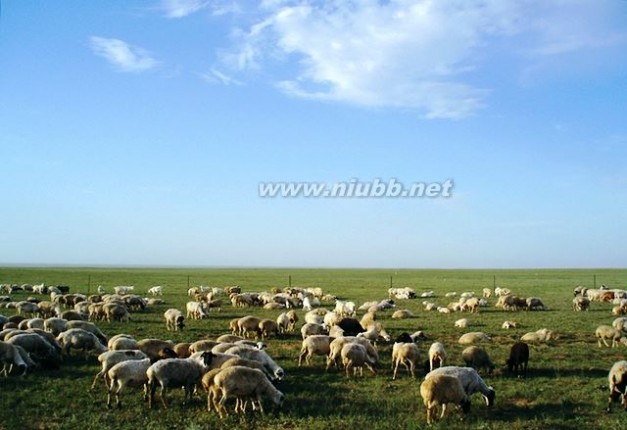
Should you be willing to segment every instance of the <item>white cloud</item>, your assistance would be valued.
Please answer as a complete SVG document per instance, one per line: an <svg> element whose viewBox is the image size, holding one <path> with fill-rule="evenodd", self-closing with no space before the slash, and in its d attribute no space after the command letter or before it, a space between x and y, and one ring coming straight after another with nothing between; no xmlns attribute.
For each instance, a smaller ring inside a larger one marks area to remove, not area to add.
<svg viewBox="0 0 627 430"><path fill-rule="evenodd" d="M121 40L112 38L106 38L95 36L91 36L90 41L91 47L94 53L104 58L122 72L143 72L154 68L158 66L159 62L152 58L146 50L138 47L132 46Z"/></svg>
<svg viewBox="0 0 627 430"><path fill-rule="evenodd" d="M239 86L244 84L242 82L224 73L217 69L213 68L207 73L202 73L198 75L207 82L213 84L231 85L235 85Z"/></svg>
<svg viewBox="0 0 627 430"><path fill-rule="evenodd" d="M162 0L161 7L167 18L181 18L197 12L209 6L210 2L207 0Z"/></svg>
<svg viewBox="0 0 627 430"><path fill-rule="evenodd" d="M480 75L484 67L500 55L520 55L523 60L587 49L625 40L624 35L612 34L608 21L617 8L611 0L588 1L580 0L541 1L535 0L357 0L263 0L260 5L261 14L249 27L234 33L240 47L225 59L226 63L241 70L267 67L269 62L278 60L288 67L281 70L286 76L276 78L278 88L290 95L304 98L329 100L371 107L389 107L415 109L427 118L461 118L472 114L482 107L490 90L476 86L471 79Z"/></svg>

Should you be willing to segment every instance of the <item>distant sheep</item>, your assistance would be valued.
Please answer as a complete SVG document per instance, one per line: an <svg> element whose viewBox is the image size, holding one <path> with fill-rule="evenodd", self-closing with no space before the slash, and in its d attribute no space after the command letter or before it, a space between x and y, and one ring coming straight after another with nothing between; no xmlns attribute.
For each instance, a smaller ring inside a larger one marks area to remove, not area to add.
<svg viewBox="0 0 627 430"><path fill-rule="evenodd" d="M437 368L444 367L447 356L445 349L443 344L439 342L434 342L430 347L428 354L429 358L429 371L432 371Z"/></svg>
<svg viewBox="0 0 627 430"><path fill-rule="evenodd" d="M394 312L391 317L393 319L403 319L414 318L415 314L409 310L405 309L399 309Z"/></svg>
<svg viewBox="0 0 627 430"><path fill-rule="evenodd" d="M589 310L591 301L586 297L580 296L576 296L578 297L573 298L573 310L578 311L587 311Z"/></svg>
<svg viewBox="0 0 627 430"><path fill-rule="evenodd" d="M501 326L503 329L507 329L516 328L517 326L517 322L509 320L505 320Z"/></svg>
<svg viewBox="0 0 627 430"><path fill-rule="evenodd" d="M526 310L546 310L546 306L545 306L540 298L536 297L528 297L526 300Z"/></svg>
<svg viewBox="0 0 627 430"><path fill-rule="evenodd" d="M178 331L183 329L185 326L185 321L184 323L185 318L183 314L180 310L173 308L169 308L164 313L164 317L166 324L166 330Z"/></svg>
<svg viewBox="0 0 627 430"><path fill-rule="evenodd" d="M431 424L437 414L439 408L442 407L440 418L443 418L445 413L447 404L451 403L460 405L464 413L470 412L470 402L468 394L465 391L460 380L457 377L444 374L440 375L435 375L428 379L425 379L420 386L420 393L427 411L427 424Z"/></svg>
<svg viewBox="0 0 627 430"><path fill-rule="evenodd" d="M469 367L447 366L433 370L426 375L425 380L429 379L438 375L444 374L457 377L461 382L467 395L471 397L474 393L478 392L482 394L488 407L493 406L496 394L494 389L490 386L487 385L475 369Z"/></svg>
<svg viewBox="0 0 627 430"><path fill-rule="evenodd" d="M469 320L466 318L462 318L455 321L454 326L460 328L464 328L468 327L469 323Z"/></svg>
<svg viewBox="0 0 627 430"><path fill-rule="evenodd" d="M373 374L377 374L373 366L377 363L368 354L364 345L358 343L350 342L342 346L341 355L342 363L345 369L346 375L348 378L350 375L350 371L352 368L354 377L357 373L358 369L361 377L363 375L363 366L367 367Z"/></svg>
<svg viewBox="0 0 627 430"><path fill-rule="evenodd" d="M414 379L415 377L415 370L420 357L419 347L414 343L402 343L396 342L393 346L392 356L393 374L393 379L396 379L398 368L402 363Z"/></svg>
<svg viewBox="0 0 627 430"><path fill-rule="evenodd" d="M557 335L552 331L545 328L541 328L535 332L529 332L521 336L520 340L527 343L538 343L547 342L553 339L557 339Z"/></svg>
<svg viewBox="0 0 627 430"><path fill-rule="evenodd" d="M606 340L611 340L611 348L618 346L620 339L622 336L622 331L618 330L611 326L607 325L599 325L595 331L595 335L598 340L598 346L601 347L601 341L605 346L610 347Z"/></svg>
<svg viewBox="0 0 627 430"><path fill-rule="evenodd" d="M303 358L304 358L307 365L310 365L310 362L313 355L326 356L330 353L330 345L332 338L326 335L313 335L303 339L299 357L298 366L301 367Z"/></svg>
<svg viewBox="0 0 627 430"><path fill-rule="evenodd" d="M485 341L491 341L491 337L482 332L471 332L464 334L458 339L458 344L471 344L480 342Z"/></svg>

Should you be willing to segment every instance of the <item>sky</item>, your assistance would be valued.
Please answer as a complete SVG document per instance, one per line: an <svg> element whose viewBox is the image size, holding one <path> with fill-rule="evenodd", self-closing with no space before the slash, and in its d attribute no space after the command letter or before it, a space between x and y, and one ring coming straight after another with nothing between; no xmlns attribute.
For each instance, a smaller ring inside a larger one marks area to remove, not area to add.
<svg viewBox="0 0 627 430"><path fill-rule="evenodd" d="M87 1L0 0L0 244L0 265L66 265L413 268L576 268L625 267L627 260L627 1L619 0L133 0ZM380 197L260 197L260 184L293 183L337 184L356 183L442 184L447 180L454 184L448 196Z"/></svg>

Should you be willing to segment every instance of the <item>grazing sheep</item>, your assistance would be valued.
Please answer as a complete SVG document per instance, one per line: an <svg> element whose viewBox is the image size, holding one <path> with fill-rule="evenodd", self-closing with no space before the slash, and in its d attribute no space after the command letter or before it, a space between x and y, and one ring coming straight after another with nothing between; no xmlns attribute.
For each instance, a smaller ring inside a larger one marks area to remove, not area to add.
<svg viewBox="0 0 627 430"><path fill-rule="evenodd" d="M163 294L163 287L161 286L154 286L149 289L148 290L148 294L150 294L154 296L161 295Z"/></svg>
<svg viewBox="0 0 627 430"><path fill-rule="evenodd" d="M190 356L191 354L190 349L190 345L192 345L188 342L180 342L176 344L175 344L173 349L176 354L177 358L186 358Z"/></svg>
<svg viewBox="0 0 627 430"><path fill-rule="evenodd" d="M612 402L620 401L624 409L627 411L627 361L622 360L614 363L608 375L609 387L610 393L608 403L607 412L611 412L611 408Z"/></svg>
<svg viewBox="0 0 627 430"><path fill-rule="evenodd" d="M346 343L355 342L362 344L366 349L368 355L371 361L378 362L379 358L378 354L374 347L367 339L354 336L344 336L334 339L330 344L330 351L327 360L327 364L326 368L328 369L332 366L339 368L341 363L341 350Z"/></svg>
<svg viewBox="0 0 627 430"><path fill-rule="evenodd" d="M483 298L487 299L491 297L492 293L491 289L489 288L483 288L482 292Z"/></svg>
<svg viewBox="0 0 627 430"><path fill-rule="evenodd" d="M573 298L573 310L578 311L588 311L590 307L591 302L589 298L581 296L576 296L578 297Z"/></svg>
<svg viewBox="0 0 627 430"><path fill-rule="evenodd" d="M627 317L617 317L612 323L612 327L613 327L617 330L624 332L627 331Z"/></svg>
<svg viewBox="0 0 627 430"><path fill-rule="evenodd" d="M273 379L278 381L283 379L285 375L284 370L273 360L269 354L262 350L245 345L238 345L228 349L225 353L225 355L233 355L252 360L261 362L267 370L269 374L273 375Z"/></svg>
<svg viewBox="0 0 627 430"><path fill-rule="evenodd" d="M151 360L152 363L156 362L160 358L160 354L162 350L166 348L173 349L174 347L174 342L167 340L167 341L156 339L150 338L146 338L148 339L143 339L137 342L139 350L146 354Z"/></svg>
<svg viewBox="0 0 627 430"><path fill-rule="evenodd" d="M63 331L66 329L66 325L68 321L64 319L56 317L51 317L44 320L44 330L51 333L56 337Z"/></svg>
<svg viewBox="0 0 627 430"><path fill-rule="evenodd" d="M477 392L481 393L488 407L493 406L495 398L495 392L493 388L487 385L475 369L468 367L446 366L433 370L426 375L425 380L429 379L438 375L444 374L457 377L461 382L467 395L470 396Z"/></svg>
<svg viewBox="0 0 627 430"><path fill-rule="evenodd" d="M225 406L226 401L230 398L236 398L242 402L251 399L258 405L261 413L264 413L262 402L263 397L266 396L270 398L274 404L280 406L284 399L283 393L276 389L261 370L251 368L244 366L233 366L222 370L213 377L213 383L221 393L221 397L217 404L218 413L222 419L227 412Z"/></svg>
<svg viewBox="0 0 627 430"><path fill-rule="evenodd" d="M451 403L460 405L464 413L470 412L470 400L468 395L465 391L461 381L457 377L444 374L440 374L424 380L420 387L420 393L427 411L427 424L432 424L440 406L442 410L439 418L444 418L447 404Z"/></svg>
<svg viewBox="0 0 627 430"><path fill-rule="evenodd" d="M187 311L186 318L191 319L199 320L208 317L207 312L206 306L204 303L197 301L190 301L186 303L186 313Z"/></svg>
<svg viewBox="0 0 627 430"><path fill-rule="evenodd" d="M529 356L529 347L526 343L522 342L517 342L512 345L509 356L506 363L510 372L513 372L516 376L520 376L519 373L522 369L522 376L525 377L527 376L527 371Z"/></svg>
<svg viewBox="0 0 627 430"><path fill-rule="evenodd" d="M489 374L493 371L495 366L491 361L488 354L483 348L476 346L472 346L465 348L462 352L462 358L467 366L471 367L477 370L484 369Z"/></svg>
<svg viewBox="0 0 627 430"><path fill-rule="evenodd" d="M15 331L10 333L4 338L6 342L21 347L40 365L50 368L58 368L63 360L60 352L60 347L56 340L51 340L37 333L31 332L23 332Z"/></svg>
<svg viewBox="0 0 627 430"><path fill-rule="evenodd" d="M259 327L259 323L261 322L262 318L254 316L249 315L241 318L237 321L237 326L238 328L237 333L241 336L247 338L251 333L256 340L261 334Z"/></svg>
<svg viewBox="0 0 627 430"><path fill-rule="evenodd" d="M491 337L482 332L471 332L464 334L459 338L458 343L462 345L475 343L485 341L491 341Z"/></svg>
<svg viewBox="0 0 627 430"><path fill-rule="evenodd" d="M622 331L618 330L611 326L607 325L599 325L595 331L595 335L598 339L598 346L601 347L601 341L605 346L610 347L610 346L607 342L608 339L611 339L611 346L612 348L618 346L620 339L622 335Z"/></svg>
<svg viewBox="0 0 627 430"><path fill-rule="evenodd" d="M403 343L397 342L393 344L392 359L392 364L394 369L393 374L393 379L396 379L398 368L400 364L403 364L413 378L415 378L415 369L420 357L419 347L414 343Z"/></svg>
<svg viewBox="0 0 627 430"><path fill-rule="evenodd" d="M333 338L327 335L312 335L303 340L298 362L298 366L301 367L303 358L305 358L306 365L310 365L311 359L313 355L327 356L330 352L330 344Z"/></svg>
<svg viewBox="0 0 627 430"><path fill-rule="evenodd" d="M82 350L86 360L88 356L88 351L95 351L99 353L107 352L107 347L103 345L97 337L92 333L83 329L77 328L63 331L57 338L58 341L62 348L64 355L69 355L70 349L73 348Z"/></svg>
<svg viewBox="0 0 627 430"><path fill-rule="evenodd" d="M367 331L356 318L345 317L340 320L337 324L344 332L346 336L355 336L360 333Z"/></svg>
<svg viewBox="0 0 627 430"><path fill-rule="evenodd" d="M365 366L372 371L373 375L377 373L373 366L377 363L368 355L366 348L361 344L353 342L348 342L342 348L340 354L343 366L345 367L346 376L350 378L350 371L352 368L354 377L359 369L360 376L363 376L363 367Z"/></svg>
<svg viewBox="0 0 627 430"><path fill-rule="evenodd" d="M182 330L185 326L185 321L184 323L185 318L182 312L177 309L171 308L164 311L164 316L166 323L166 330L171 330L175 331Z"/></svg>
<svg viewBox="0 0 627 430"><path fill-rule="evenodd" d="M504 321L501 327L504 329L509 329L518 327L517 326L517 322L509 320L505 320L507 321Z"/></svg>
<svg viewBox="0 0 627 430"><path fill-rule="evenodd" d="M119 334L110 338L107 346L109 350L134 350L138 349L138 344L136 339L131 336L127 334Z"/></svg>
<svg viewBox="0 0 627 430"><path fill-rule="evenodd" d="M111 408L111 400L112 394L115 394L117 408L121 408L121 404L120 395L123 388L128 385L139 386L143 386L144 390L144 400L147 400L148 395L147 384L148 380L146 372L151 365L149 357L144 359L125 361L115 364L107 373L110 383L107 398L107 407Z"/></svg>
<svg viewBox="0 0 627 430"><path fill-rule="evenodd" d="M21 370L21 375L25 375L28 368L27 364L20 353L19 346L4 342L5 341L0 341L0 364L2 364L2 370L0 371L0 375L3 374L7 378L15 366Z"/></svg>
<svg viewBox="0 0 627 430"><path fill-rule="evenodd" d="M204 351L199 355L183 359L175 358L166 359L158 361L150 366L146 372L147 376L149 393L149 407L152 408L154 403L154 396L157 386L160 385L160 396L164 408L168 408L168 401L166 396L168 388L184 388L184 405L191 401L192 392L195 386L200 384L203 375L211 364L213 355L210 351Z"/></svg>
<svg viewBox="0 0 627 430"><path fill-rule="evenodd" d="M439 342L433 342L428 352L429 360L429 371L432 371L437 368L445 366L445 361L447 357L447 353L446 352L443 344Z"/></svg>
<svg viewBox="0 0 627 430"><path fill-rule="evenodd" d="M216 346L220 344L220 342L212 340L206 339L202 339L197 341L190 344L189 348L189 352L192 354L203 351L209 351Z"/></svg>
<svg viewBox="0 0 627 430"><path fill-rule="evenodd" d="M143 352L136 350L116 350L114 351L109 351L101 353L98 357L98 360L101 364L102 368L95 376L91 385L91 389L95 388L98 378L103 377L107 388L109 387L110 383L108 379L107 372L115 365L124 361L131 360L140 360L148 357Z"/></svg>
<svg viewBox="0 0 627 430"><path fill-rule="evenodd" d="M258 330L261 336L261 339L264 339L271 336L271 335L275 336L278 334L279 330L277 323L273 320L267 319L262 319L258 325Z"/></svg>
<svg viewBox="0 0 627 430"><path fill-rule="evenodd" d="M301 335L303 339L307 338L309 336L315 335L326 334L326 330L323 324L311 323L305 323L301 328Z"/></svg>
<svg viewBox="0 0 627 430"><path fill-rule="evenodd" d="M101 344L106 346L108 342L108 338L94 323L86 321L80 320L69 320L65 325L65 330L73 329L78 328L88 331L94 334L99 340Z"/></svg>
<svg viewBox="0 0 627 430"><path fill-rule="evenodd" d="M455 320L454 327L461 328L467 328L469 324L469 320L466 318Z"/></svg>
<svg viewBox="0 0 627 430"><path fill-rule="evenodd" d="M528 310L546 310L546 308L541 299L537 297L528 297L526 300L526 305L525 309Z"/></svg>

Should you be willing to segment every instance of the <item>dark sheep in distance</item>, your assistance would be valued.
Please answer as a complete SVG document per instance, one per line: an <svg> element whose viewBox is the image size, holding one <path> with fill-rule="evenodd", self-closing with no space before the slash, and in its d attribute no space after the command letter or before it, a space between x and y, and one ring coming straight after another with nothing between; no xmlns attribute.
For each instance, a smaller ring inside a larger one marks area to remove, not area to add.
<svg viewBox="0 0 627 430"><path fill-rule="evenodd" d="M508 367L509 371L515 373L516 376L520 376L518 372L522 371L522 376L525 377L527 376L527 371L529 356L529 348L527 344L523 342L517 342L512 345L510 351L510 355L506 363Z"/></svg>

